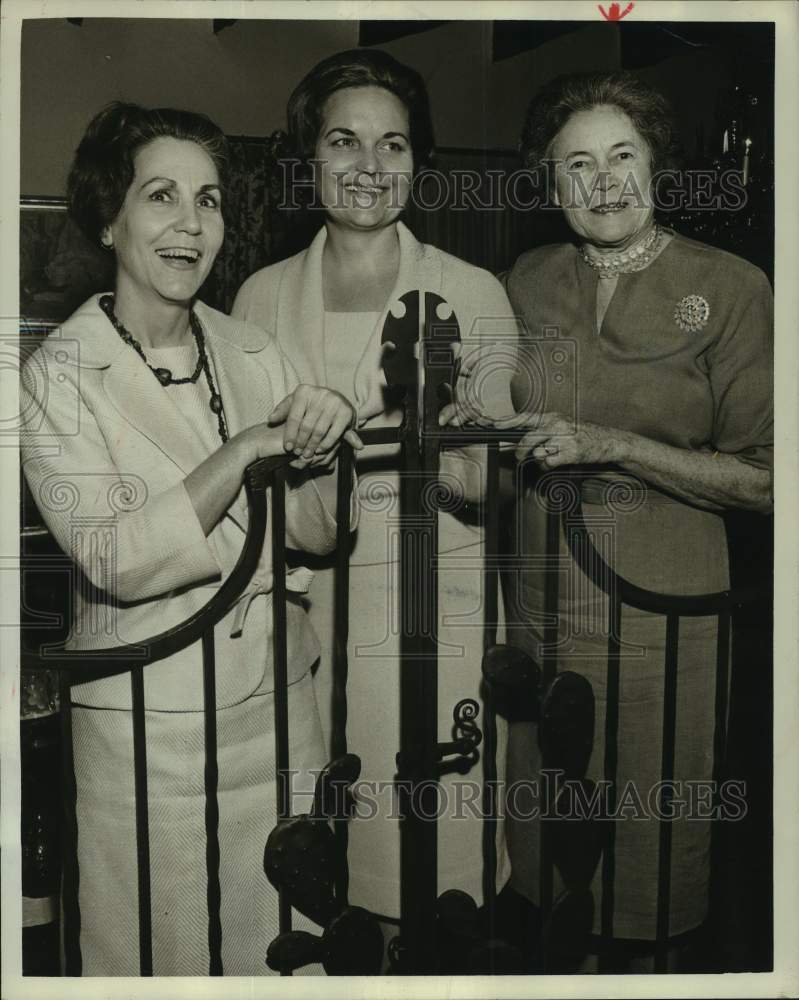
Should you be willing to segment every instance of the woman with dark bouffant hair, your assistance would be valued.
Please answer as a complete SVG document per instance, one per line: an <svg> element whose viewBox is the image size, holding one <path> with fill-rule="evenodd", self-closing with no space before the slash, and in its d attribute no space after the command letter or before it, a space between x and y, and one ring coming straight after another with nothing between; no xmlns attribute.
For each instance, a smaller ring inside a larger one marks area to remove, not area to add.
<svg viewBox="0 0 799 1000"><path fill-rule="evenodd" d="M413 158L413 172L417 171L429 164L433 152L434 136L427 90L424 81L419 73L380 50L355 49L336 54L324 60L311 70L293 92L287 106L287 122L293 150L306 163L314 158L323 121L326 102L338 91L352 88L375 87L394 95L404 106L407 116L408 133L407 138Z"/></svg>
<svg viewBox="0 0 799 1000"><path fill-rule="evenodd" d="M537 483L559 471L579 486L587 521L612 534L612 543L593 538L614 571L636 586L668 595L724 592L730 586L724 512L734 507L767 514L772 508L772 293L766 275L743 259L686 238L656 222L652 194L653 175L674 166L677 147L672 116L665 98L628 73L561 76L538 93L529 107L520 144L525 164L546 178L574 236L573 242L531 250L519 258L506 281L510 301L526 323L519 369L512 388L517 417L505 425L530 428L517 453L539 471L520 501L518 555L535 555L544 550L546 507L537 500ZM653 940L658 932L659 823L643 814L665 772L660 750L664 731L665 617L624 606L618 680L618 759L605 761L606 691L609 684L609 597L582 574L564 537L560 538L559 669L573 669L591 680L598 711L588 776L597 782L613 767L618 796L631 795L602 865L613 873L613 894L604 895L601 865L594 879L595 931L609 922L614 938ZM717 659L718 630L715 618L680 617L674 779L680 783L712 781L717 697L716 680L728 667ZM700 927L708 912L710 824L706 816L683 817L671 823L670 940ZM541 659L547 571L528 569L509 583L518 639L536 659ZM539 823L508 821L514 888L538 903ZM518 724L510 735L509 782L538 776L540 758L535 725ZM535 360L552 347L552 329L558 329L570 361L548 379Z"/></svg>
<svg viewBox="0 0 799 1000"><path fill-rule="evenodd" d="M381 334L389 311L402 316L406 292L433 293L446 300L439 317L455 312L463 345L456 396L463 402L467 383L478 388L483 405L494 417L512 413L508 384L515 360L516 327L506 295L493 275L417 240L401 220L414 173L429 161L434 143L426 86L419 73L380 50L356 49L335 54L316 65L297 86L288 103L287 116L292 145L314 179L315 200L325 224L306 251L253 274L241 288L232 312L272 332L302 377L337 389L355 405L359 427L398 426L402 414L383 377ZM361 521L349 566L353 613L350 618L347 735L348 748L362 758L361 782L375 782L373 800L362 807L375 815L356 816L349 825L349 899L395 921L399 916L399 826L393 801L399 733L398 516L399 494L398 445L367 448L358 458ZM463 697L479 699L482 640L481 528L461 520L463 492L479 487L481 448L442 454L442 481L453 496L439 514L439 661L438 730L444 740L452 733L452 710ZM439 888L463 889L481 900L482 824L475 811L463 806L464 793L480 800L481 777L477 767L466 777L446 773L441 780L441 815L438 821ZM318 572L309 612L322 642L322 660L315 676L324 726L330 726L329 705L332 685L333 597L331 573ZM482 376L480 342L493 346L491 375ZM421 604L404 610L424 622L426 597L415 594L405 598ZM499 883L507 876L503 841L499 838ZM504 729L500 720L500 754L504 745Z"/></svg>
<svg viewBox="0 0 799 1000"><path fill-rule="evenodd" d="M115 256L114 290L91 298L51 335L22 371L23 412L38 416L21 434L24 471L45 522L63 550L73 557L85 579L75 593L75 617L67 648L89 652L118 644L137 644L184 621L205 605L238 560L249 520L242 485L244 469L258 458L292 453L295 469L329 460L343 435L357 448L352 406L336 391L300 384L280 350L264 332L206 307L196 296L221 246L227 146L223 133L202 114L116 103L94 117L77 150L69 179L69 208L87 235ZM271 606L271 547L267 544L248 588L215 629L222 949L223 970L231 975L263 975L266 945L278 934L278 900L263 871L263 846L276 821ZM144 669L152 906L153 974L204 975L209 972L205 845L203 667L199 642ZM80 941L84 975L139 975L137 852L130 678L124 673L72 686L72 726L77 793ZM288 603L290 750L296 791L314 787L309 771L326 763L309 670L320 647L300 605ZM300 472L286 500L290 545L318 553L331 550L336 524L317 481Z"/></svg>

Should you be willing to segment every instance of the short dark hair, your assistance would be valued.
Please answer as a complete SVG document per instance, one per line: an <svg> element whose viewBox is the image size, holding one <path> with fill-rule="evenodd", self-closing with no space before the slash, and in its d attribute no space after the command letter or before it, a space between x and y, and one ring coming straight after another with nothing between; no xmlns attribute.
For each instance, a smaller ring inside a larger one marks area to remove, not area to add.
<svg viewBox="0 0 799 1000"><path fill-rule="evenodd" d="M533 98L528 108L519 145L524 164L528 169L539 170L550 157L553 141L573 114L600 106L612 106L626 114L647 144L650 152L652 172L677 168L682 158L672 109L666 98L630 72L619 71L611 73L570 74L557 77L542 88Z"/></svg>
<svg viewBox="0 0 799 1000"><path fill-rule="evenodd" d="M424 81L417 71L403 64L384 51L372 49L351 49L333 55L321 61L303 78L290 97L287 108L288 132L293 151L303 162L312 158L322 124L324 106L329 97L338 90L354 87L380 87L390 92L402 101L408 112L411 145L415 170L427 164L432 154L434 142L428 95Z"/></svg>
<svg viewBox="0 0 799 1000"><path fill-rule="evenodd" d="M67 181L67 197L71 215L87 237L94 243L98 240L103 229L117 218L135 173L134 157L139 150L158 138L167 137L194 142L205 150L216 166L223 189L229 160L229 152L226 137L219 127L203 114L168 108L148 109L132 103L113 102L102 109L91 121L77 148Z"/></svg>

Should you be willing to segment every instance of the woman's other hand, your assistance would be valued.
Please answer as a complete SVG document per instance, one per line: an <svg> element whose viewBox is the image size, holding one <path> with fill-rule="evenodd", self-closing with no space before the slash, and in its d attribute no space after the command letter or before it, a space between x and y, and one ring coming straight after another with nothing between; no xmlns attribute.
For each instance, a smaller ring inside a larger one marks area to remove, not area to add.
<svg viewBox="0 0 799 1000"><path fill-rule="evenodd" d="M450 400L440 411L438 419L439 426L462 427L468 425L482 427L491 427L495 425L494 419L485 412L478 399L473 397L464 386L468 386L468 382L459 382L455 391L448 385L444 386L450 395Z"/></svg>
<svg viewBox="0 0 799 1000"><path fill-rule="evenodd" d="M299 467L324 464L330 461L342 439L359 451L363 446L361 439L353 429L355 418L355 410L346 398L336 391L316 386L301 384L275 406L267 421L270 427L280 429L282 450L294 453L297 457L292 465Z"/></svg>

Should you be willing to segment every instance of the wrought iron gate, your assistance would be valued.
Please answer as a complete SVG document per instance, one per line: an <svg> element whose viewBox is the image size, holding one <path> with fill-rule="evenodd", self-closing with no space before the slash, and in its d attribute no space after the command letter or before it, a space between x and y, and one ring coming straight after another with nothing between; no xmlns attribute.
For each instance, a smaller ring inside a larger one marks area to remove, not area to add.
<svg viewBox="0 0 799 1000"><path fill-rule="evenodd" d="M434 496L441 449L468 444L485 446L487 483L484 507L484 715L476 727L476 702L453 706L457 737L442 742L437 729L437 654L435 630L414 629L412 616L401 615L401 740L397 756L397 783L401 806L401 926L390 953L394 973L418 974L442 971L513 972L527 968L526 957L494 936L497 815L496 712L504 696L527 700L538 718L546 767L564 769L576 780L584 779L585 769L573 764L575 740L584 749L577 755L587 763L594 723L591 686L549 652L539 666L514 646L496 643L501 553L499 500L500 434L486 430L440 430L437 420L446 388L458 374L451 330L424 326L419 352L413 328L385 370L390 383L405 388L404 417L401 426L362 431L364 445L400 443L401 493L401 601L413 600L420 581L426 581L429 621L436 623L437 510L421 498ZM75 774L71 757L71 684L123 672L129 672L133 706L140 956L140 975L153 975L144 669L194 642L202 643L204 683L208 975L222 976L217 782L214 627L245 588L257 564L267 528L266 489L271 486L271 540L274 571L274 648L278 826L266 856L267 874L278 850L292 850L297 839L308 836L328 865L310 901L273 866L270 876L280 889L280 937L271 950L272 963L285 974L309 961L322 961L328 973L378 972L380 943L371 915L347 904L347 813L330 788L346 789L357 777L358 763L347 744L348 517L353 454L344 446L339 457L333 760L319 781L314 808L308 817L290 817L286 620L284 459L260 461L246 471L249 528L238 564L207 605L185 622L141 645L89 652L22 648L23 667L60 671L64 814L63 900L66 976L81 975L79 888ZM605 772L613 796L618 715L619 643L622 603L665 616L667 630L662 771L665 781L673 776L678 635L681 616L716 615L718 624L715 772L720 768L724 750L730 614L747 595L728 592L679 598L643 590L616 575L593 548L585 527L578 494L571 508L549 510L545 557L554 561L562 522L578 566L611 595L612 630L608 646ZM601 951L612 941L613 834L601 837L588 825L570 855L559 842L557 810L542 830L541 873L542 940L529 945L539 951L541 971L555 971L589 945L591 903L589 885L602 851L603 901ZM477 930L469 900L456 892L438 893L435 813L436 782L445 767L473 764L480 740L484 786L483 885L486 933ZM671 862L671 827L661 820L656 968L663 971L670 939L668 903ZM462 970L441 969L436 940L454 928L462 934L467 955ZM311 916L326 927L322 939L291 933L291 903L303 899ZM556 634L557 574L553 572L546 605ZM553 900L553 872L556 864L567 885L566 895ZM596 864L574 863L587 849Z"/></svg>

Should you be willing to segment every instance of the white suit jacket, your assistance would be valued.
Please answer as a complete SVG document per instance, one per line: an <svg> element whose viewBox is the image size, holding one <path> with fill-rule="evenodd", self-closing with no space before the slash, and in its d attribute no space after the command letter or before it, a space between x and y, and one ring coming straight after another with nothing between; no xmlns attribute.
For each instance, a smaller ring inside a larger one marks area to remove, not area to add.
<svg viewBox="0 0 799 1000"><path fill-rule="evenodd" d="M62 549L71 555L95 589L79 586L69 648L96 649L142 640L178 624L203 605L236 563L248 526L244 489L206 538L182 481L208 456L201 439L136 353L122 341L97 303L98 296L87 301L62 327L52 333L23 367L21 391L23 469L41 514ZM274 405L296 384L296 377L273 339L261 330L197 303L196 311L204 330L231 436L267 418ZM272 575L268 525L260 566L245 595L216 627L218 708L230 707L254 693L272 690L271 609ZM148 709L193 711L202 709L201 644L196 644L145 669L145 703ZM324 498L335 476L304 480L287 494L287 542L292 547L321 554L335 545L335 521ZM289 682L300 679L318 655L318 643L303 609L288 603ZM73 701L98 707L127 708L131 705L129 676L125 674L73 687Z"/></svg>
<svg viewBox="0 0 799 1000"><path fill-rule="evenodd" d="M495 416L513 414L508 385L515 369L517 328L513 310L499 281L492 274L417 240L402 222L397 224L401 260L395 286L372 334L372 347L379 342L386 316L400 297L411 290L432 291L446 300L455 311L464 345L464 363L490 354L493 374L483 388L489 407ZM327 235L324 226L304 252L254 273L243 284L233 305L232 315L258 325L273 334L303 381L327 385L324 331L324 306L322 276L322 257ZM355 371L355 403L361 425L384 412L381 388L385 383L382 371L375 364L376 351L367 348Z"/></svg>
<svg viewBox="0 0 799 1000"><path fill-rule="evenodd" d="M360 426L397 425L402 417L399 411L386 410L384 394L385 378L380 365L380 338L389 309L396 313L396 301L408 291L435 292L452 307L459 323L464 368L471 368L470 390L479 385L480 403L494 417L513 414L509 385L517 364L518 324L502 284L491 274L432 246L420 243L401 221L397 225L400 253L399 276L354 374L354 400ZM325 344L322 258L327 236L324 226L304 252L254 273L243 284L233 305L232 315L272 333L303 381L328 385ZM461 481L471 499L482 492L482 448L442 452L441 471L444 481ZM377 446L359 455L358 464L362 490L368 490L369 462L397 451L396 446ZM463 530L450 524L441 539L442 550L463 544L478 533L463 526ZM367 511L361 511L362 524Z"/></svg>

